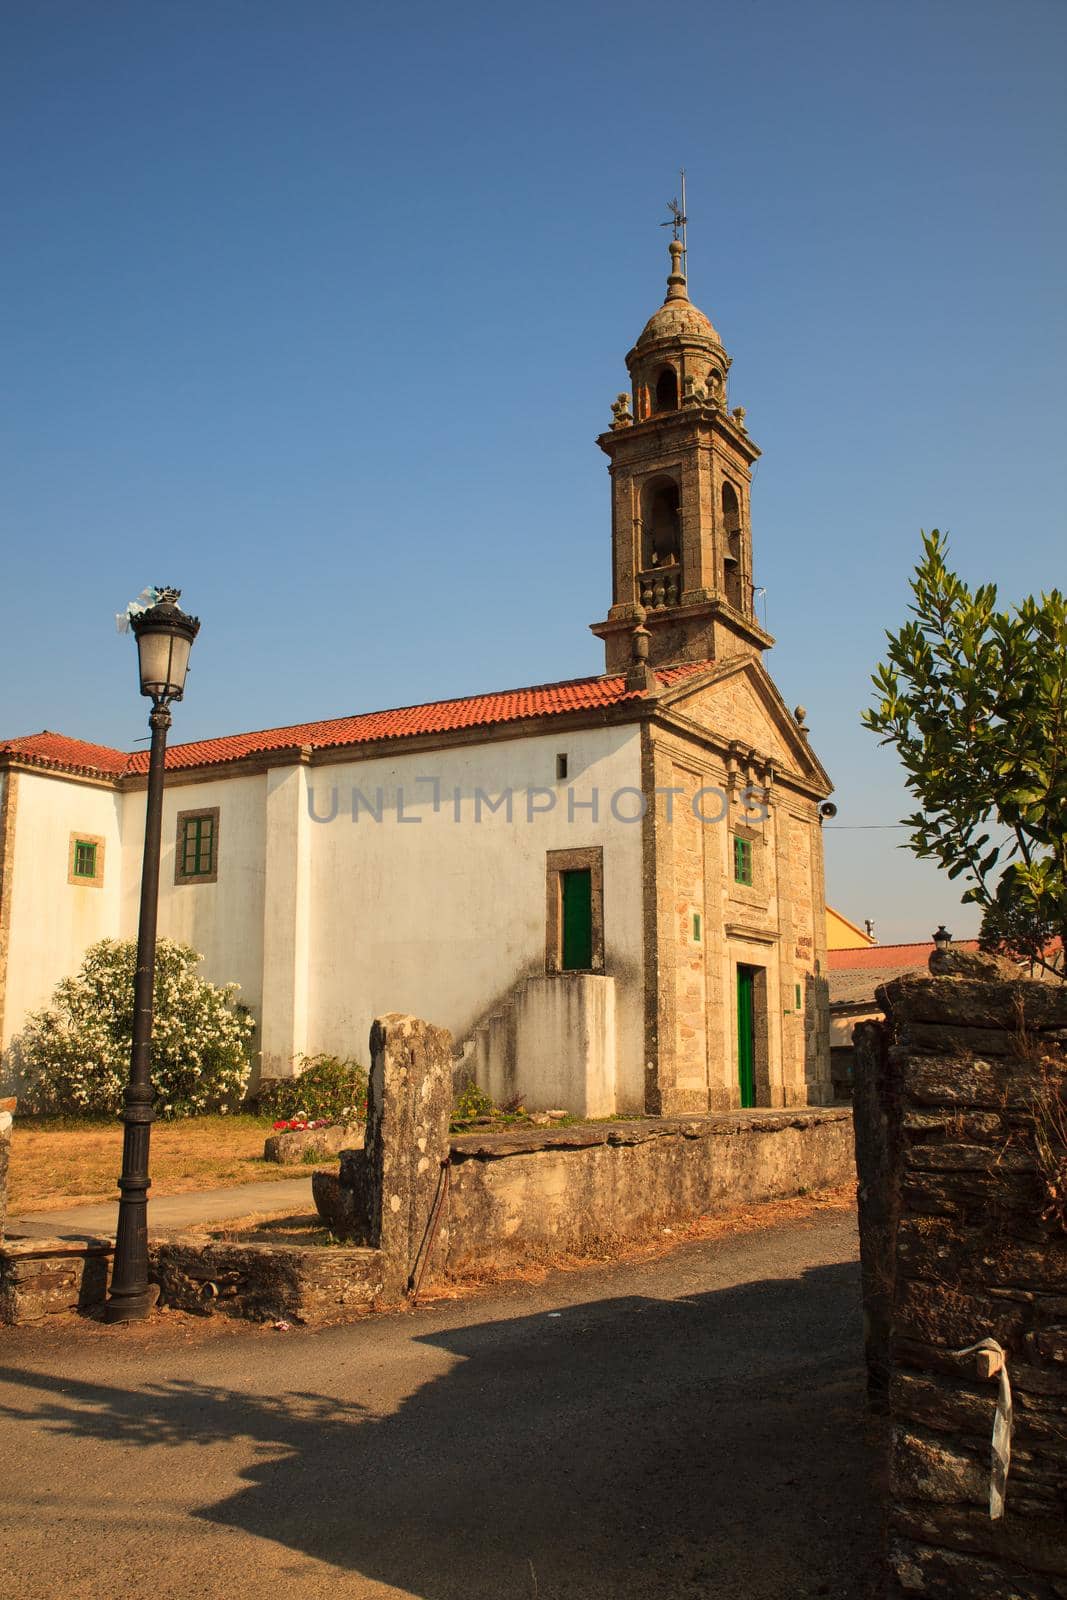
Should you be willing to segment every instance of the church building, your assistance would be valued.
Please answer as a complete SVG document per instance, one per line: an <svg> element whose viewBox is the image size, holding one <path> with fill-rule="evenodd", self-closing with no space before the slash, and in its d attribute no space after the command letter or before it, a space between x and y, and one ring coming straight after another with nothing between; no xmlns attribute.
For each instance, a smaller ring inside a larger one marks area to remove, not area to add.
<svg viewBox="0 0 1067 1600"><path fill-rule="evenodd" d="M711 321L689 301L681 244L673 240L666 298L625 358L631 381L598 443L610 462L612 603L592 628L606 648L603 675L174 745L168 750L158 931L203 952L205 977L238 984L256 1019L262 1076L291 1074L300 1055L325 1051L364 1058L371 1019L387 1011L411 1012L452 1030L458 1066L498 1099L594 1117L620 1113L687 1115L737 1107L818 1105L831 1097L821 810L832 785L810 746L802 708L789 712L763 662L773 641L755 617L750 492L757 447L727 396L730 360ZM9 1063L12 1038L98 938L136 936L148 758L50 732L0 741L0 1045Z"/></svg>

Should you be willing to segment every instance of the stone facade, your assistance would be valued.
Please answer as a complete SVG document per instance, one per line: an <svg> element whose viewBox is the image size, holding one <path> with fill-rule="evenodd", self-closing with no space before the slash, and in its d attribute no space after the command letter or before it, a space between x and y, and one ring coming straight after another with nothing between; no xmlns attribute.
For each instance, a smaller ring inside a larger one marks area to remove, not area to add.
<svg viewBox="0 0 1067 1600"><path fill-rule="evenodd" d="M831 1100L822 846L818 787L798 777L807 749L757 662L728 666L725 681L737 674L746 677L745 701L756 700L755 683L764 691L762 736L751 717L748 726L760 744L693 737L689 703L673 726L651 725L648 732L647 938L657 946L655 1006L646 1013L646 1056L657 1065L650 1109L671 1116L740 1106L735 972L743 965L755 975L755 1104L769 1106L824 1104ZM736 836L751 846L752 883L737 882L733 853ZM766 751L772 743L782 750L777 767ZM665 797L673 794L669 815Z"/></svg>
<svg viewBox="0 0 1067 1600"><path fill-rule="evenodd" d="M889 1514L889 1560L901 1593L953 1600L1063 1600L1067 1592L1067 1245L1062 1186L1067 1154L1067 986L1007 980L977 958L954 955L954 976L898 979L878 991L888 1020L858 1029L855 1108L868 1361L873 1397L891 1412L893 1432ZM1014 1423L1003 1516L991 1516L991 1441L998 1383L970 1349L987 1338L1004 1349L1014 1402Z"/></svg>
<svg viewBox="0 0 1067 1600"><path fill-rule="evenodd" d="M593 629L605 642L608 671L624 670L629 658L628 633L639 616L651 632L651 663L717 659L765 648L773 641L754 619L750 511L751 468L760 453L744 426L743 412L726 409L726 376L730 363L719 335L705 315L691 304L680 266L680 245L671 243L672 267L664 306L651 317L627 358L634 409L613 407L614 425L597 440L612 464L613 596L608 618Z"/></svg>

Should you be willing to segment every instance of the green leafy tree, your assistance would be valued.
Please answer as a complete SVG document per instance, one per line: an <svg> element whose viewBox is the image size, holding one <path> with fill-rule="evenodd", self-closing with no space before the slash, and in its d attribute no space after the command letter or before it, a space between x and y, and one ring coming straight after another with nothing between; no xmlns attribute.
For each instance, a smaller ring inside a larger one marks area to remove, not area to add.
<svg viewBox="0 0 1067 1600"><path fill-rule="evenodd" d="M17 1041L16 1056L26 1100L34 1111L72 1115L105 1115L119 1112L129 1072L134 1007L135 941L104 940L88 948L79 973L58 983L51 1007L32 1014ZM170 1118L230 1110L242 1100L250 1069L250 1043L255 1026L247 1010L234 1004L238 985L214 986L195 972L203 957L184 945L165 939L157 941L151 1071L157 1113Z"/></svg>
<svg viewBox="0 0 1067 1600"><path fill-rule="evenodd" d="M923 557L912 580L913 616L897 633L888 633L888 656L872 677L878 700L863 716L864 725L895 746L921 810L902 820L912 829L909 845L918 857L935 859L951 877L967 881L962 900L984 908L983 940L989 946L1014 950L1042 966L1056 966L1045 954L1049 937L1067 935L1067 600L1057 589L1007 610L998 609L996 586L986 583L973 591L946 566L947 539L936 529L923 537Z"/></svg>

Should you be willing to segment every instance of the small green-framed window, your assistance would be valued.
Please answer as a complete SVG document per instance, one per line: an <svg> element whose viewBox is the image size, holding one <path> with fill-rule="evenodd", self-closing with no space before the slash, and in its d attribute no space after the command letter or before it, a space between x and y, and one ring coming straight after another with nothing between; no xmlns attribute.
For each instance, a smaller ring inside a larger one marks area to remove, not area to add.
<svg viewBox="0 0 1067 1600"><path fill-rule="evenodd" d="M753 886L753 845L751 840L739 835L733 835L733 865L734 881L740 885Z"/></svg>
<svg viewBox="0 0 1067 1600"><path fill-rule="evenodd" d="M214 818L210 816L186 818L183 830L181 871L184 876L206 876L212 872L214 864Z"/></svg>
<svg viewBox="0 0 1067 1600"><path fill-rule="evenodd" d="M92 841L76 839L74 845L73 874L75 878L95 879L97 875L97 844Z"/></svg>
<svg viewBox="0 0 1067 1600"><path fill-rule="evenodd" d="M104 876L106 843L103 837L79 831L69 834L67 865L67 880L70 885L80 888L99 888L103 886Z"/></svg>
<svg viewBox="0 0 1067 1600"><path fill-rule="evenodd" d="M699 943L702 941L702 914L695 910L692 914L692 937L694 942Z"/></svg>
<svg viewBox="0 0 1067 1600"><path fill-rule="evenodd" d="M800 983L795 983L795 1009L798 1011L802 1010L802 989Z"/></svg>
<svg viewBox="0 0 1067 1600"><path fill-rule="evenodd" d="M218 867L219 812L217 808L178 813L175 862L175 880L179 883L200 883L217 881Z"/></svg>

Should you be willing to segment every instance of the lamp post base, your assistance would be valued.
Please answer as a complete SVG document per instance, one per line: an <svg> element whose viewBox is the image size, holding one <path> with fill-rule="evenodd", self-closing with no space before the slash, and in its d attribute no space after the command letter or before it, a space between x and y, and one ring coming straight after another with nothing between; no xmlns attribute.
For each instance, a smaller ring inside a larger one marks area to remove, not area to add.
<svg viewBox="0 0 1067 1600"><path fill-rule="evenodd" d="M111 1324L146 1320L158 1303L160 1292L160 1285L150 1284L146 1291L133 1295L116 1297L110 1296L104 1307L104 1322Z"/></svg>

